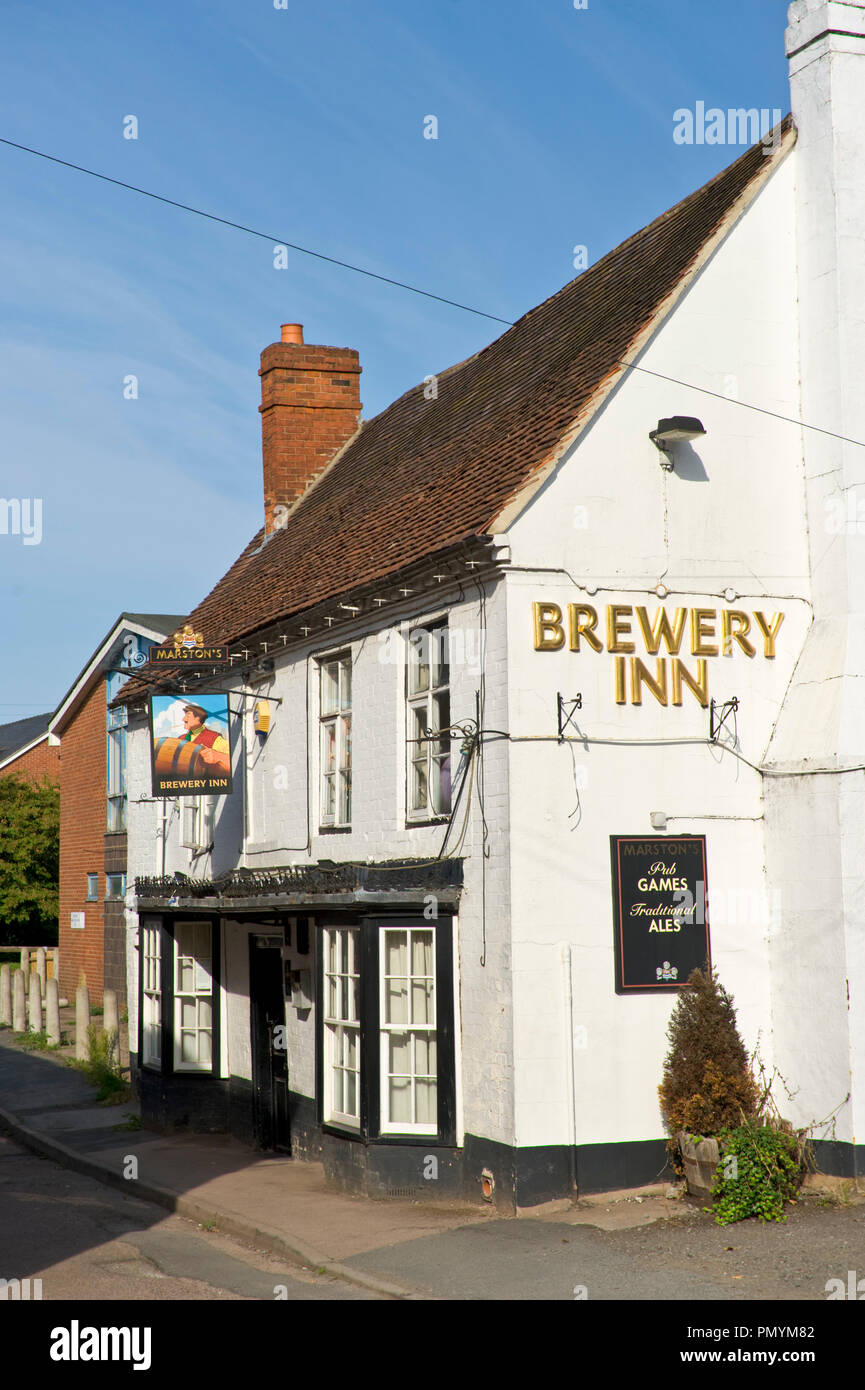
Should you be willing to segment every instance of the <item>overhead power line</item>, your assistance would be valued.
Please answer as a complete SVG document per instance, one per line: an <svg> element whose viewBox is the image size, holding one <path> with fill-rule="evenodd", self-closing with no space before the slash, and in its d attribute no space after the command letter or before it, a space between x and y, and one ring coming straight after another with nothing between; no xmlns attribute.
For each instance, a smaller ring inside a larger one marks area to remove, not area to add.
<svg viewBox="0 0 865 1390"><path fill-rule="evenodd" d="M13 148L181 210L328 263L509 327L514 327L514 322L451 299L286 240L145 189L0 136L0 143ZM739 407L854 446L865 448L864 442L774 411L736 399L637 365L624 359L616 359L617 364L626 368Z"/></svg>
<svg viewBox="0 0 865 1390"><path fill-rule="evenodd" d="M46 153L0 137L0 143L106 182L195 215L312 257L479 316L510 326L512 322L420 288L288 241L281 237L267 234L247 226L128 183Z"/></svg>

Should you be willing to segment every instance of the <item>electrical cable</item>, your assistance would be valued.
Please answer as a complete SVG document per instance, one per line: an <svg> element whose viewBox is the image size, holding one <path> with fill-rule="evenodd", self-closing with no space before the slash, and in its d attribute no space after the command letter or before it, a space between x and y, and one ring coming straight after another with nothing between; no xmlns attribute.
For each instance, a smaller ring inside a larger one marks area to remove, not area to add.
<svg viewBox="0 0 865 1390"><path fill-rule="evenodd" d="M0 136L0 143L141 195L151 199L278 245L439 302L511 327L510 321L434 293L283 239L153 192L10 140Z"/></svg>
<svg viewBox="0 0 865 1390"><path fill-rule="evenodd" d="M781 777L840 775L865 771L865 764L856 764L845 767L821 767L786 770L770 768L756 764L730 744L699 737L664 739L613 739L584 736L534 735L512 735L503 731L481 730L479 735L481 739L488 737L504 738L513 743L541 742L624 747L681 746L687 745L716 748L733 756L762 776Z"/></svg>
<svg viewBox="0 0 865 1390"><path fill-rule="evenodd" d="M272 235L231 220L142 188L0 136L0 143L10 147L178 209L320 260L503 325L509 328L515 326L515 322L437 294ZM865 441L857 440L753 404L736 400L719 393L649 369L623 359L614 359L616 365L651 376L663 381L819 434L853 446L865 448Z"/></svg>

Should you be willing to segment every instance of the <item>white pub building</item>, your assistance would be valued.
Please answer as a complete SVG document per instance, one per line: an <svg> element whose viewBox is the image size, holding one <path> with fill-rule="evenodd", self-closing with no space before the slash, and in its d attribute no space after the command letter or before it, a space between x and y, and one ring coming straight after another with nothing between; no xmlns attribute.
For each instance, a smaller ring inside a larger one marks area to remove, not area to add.
<svg viewBox="0 0 865 1390"><path fill-rule="evenodd" d="M709 958L735 999L742 1036L772 1072L782 1113L812 1133L824 1171L852 1176L865 1170L865 202L865 0L796 0L787 33L793 116L713 180L538 306L484 350L412 390L374 419L362 422L356 352L305 344L298 324L261 354L265 526L190 619L190 640L229 656L145 670L124 689L129 722L129 985L131 1049L147 1125L229 1132L257 1147L323 1161L335 1181L368 1192L487 1198L511 1207L654 1180L666 1167L658 1097L670 1010L689 971ZM220 796L152 795L149 696L175 693L193 743L205 695L228 691L232 791Z"/></svg>

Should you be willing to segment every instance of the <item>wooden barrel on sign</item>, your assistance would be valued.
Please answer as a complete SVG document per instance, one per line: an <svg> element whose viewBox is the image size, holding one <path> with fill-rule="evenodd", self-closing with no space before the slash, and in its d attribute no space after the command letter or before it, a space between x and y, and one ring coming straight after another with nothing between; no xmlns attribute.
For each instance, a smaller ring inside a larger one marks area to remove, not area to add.
<svg viewBox="0 0 865 1390"><path fill-rule="evenodd" d="M154 774L160 779L199 778L209 775L210 769L201 758L201 750L197 745L175 737L163 737L156 741L154 752Z"/></svg>

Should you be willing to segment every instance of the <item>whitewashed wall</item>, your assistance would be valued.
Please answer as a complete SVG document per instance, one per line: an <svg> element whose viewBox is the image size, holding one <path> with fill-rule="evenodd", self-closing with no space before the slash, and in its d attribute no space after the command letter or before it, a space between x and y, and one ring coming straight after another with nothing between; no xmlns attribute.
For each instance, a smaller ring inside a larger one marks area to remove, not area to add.
<svg viewBox="0 0 865 1390"><path fill-rule="evenodd" d="M501 729L507 717L505 636L506 616L503 585L488 595L483 617L472 572L465 570L466 599L454 602L450 596L422 610L408 608L366 627L356 623L302 648L278 654L272 678L246 690L271 701L272 726L265 740L253 732L251 700L233 730L236 789L217 815L213 856L193 856L180 846L180 811L170 809L164 870L202 877L240 865L258 868L317 862L322 859L383 861L407 857L437 857L445 826L406 826L405 626L448 616L451 638L451 719L473 721L483 673L486 677L486 724ZM507 856L507 744L495 739L484 747L484 786L489 858L482 860L482 825L476 780L462 854L466 860L456 959L458 1044L462 1057L458 1089L462 1096L464 1128L483 1137L513 1143L512 1024ZM351 832L319 834L319 720L318 657L350 649L353 669L353 768ZM224 1072L250 1077L247 935L250 924L227 924L224 948ZM149 738L146 723L131 730L129 761L130 814L129 881L137 874L161 872L161 806L133 804L142 791L150 796ZM300 1014L287 1008L290 1086L302 1094L314 1095L315 1010ZM307 759L310 767L311 852L307 855ZM453 852L464 815L462 805L446 852Z"/></svg>
<svg viewBox="0 0 865 1390"><path fill-rule="evenodd" d="M511 750L512 876L517 1141L524 1146L567 1142L569 1102L563 945L572 947L575 1042L573 1052L577 1144L647 1140L663 1133L657 1098L673 996L615 995L610 835L652 835L651 812L667 813L669 833L705 834L713 957L723 983L733 992L745 1041L772 1063L773 1000L769 966L770 939L783 928L789 885L765 877L761 778L742 761L705 747L661 741L708 738L709 715L685 689L681 708L661 706L647 689L641 706L615 704L612 654L533 651L532 601L587 603L599 610L601 639L609 604L667 608L705 608L724 609L786 613L772 661L753 627L759 654L708 657L710 696L721 702L737 695L740 750L753 764L762 761L811 618L799 430L732 404L632 371L509 533L513 571L508 577L511 733L553 741L513 743ZM795 417L798 374L792 159L788 157L697 278L638 362L650 370ZM709 433L678 451L676 472L664 472L648 433L661 417L677 414L700 417ZM579 729L594 739L635 739L634 747L556 745L556 693L583 697ZM690 672L697 674L687 631L681 653ZM636 655L653 671L634 620Z"/></svg>

